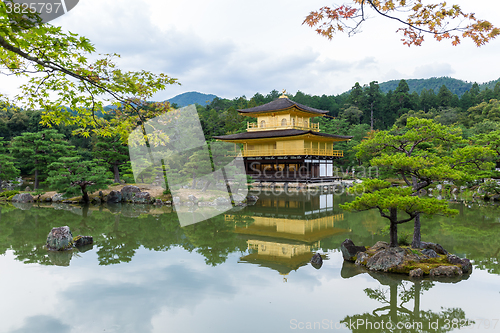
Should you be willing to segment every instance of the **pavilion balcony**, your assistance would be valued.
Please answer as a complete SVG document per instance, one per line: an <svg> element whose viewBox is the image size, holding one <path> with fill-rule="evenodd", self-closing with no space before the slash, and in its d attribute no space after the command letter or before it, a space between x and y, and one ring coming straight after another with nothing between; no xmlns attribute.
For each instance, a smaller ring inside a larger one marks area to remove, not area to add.
<svg viewBox="0 0 500 333"><path fill-rule="evenodd" d="M320 131L319 124L314 123L310 123L306 121L302 121L298 120L293 122L294 118L291 123L286 124L279 122L270 122L263 124L254 123L250 122L247 122L247 131L250 132L254 131L271 130L297 129L302 130L310 130L318 132Z"/></svg>
<svg viewBox="0 0 500 333"><path fill-rule="evenodd" d="M305 155L324 156L343 157L343 151L341 150L324 149L314 148L309 148L295 149L291 148L279 149L259 148L254 150L244 149L243 152L244 157L269 156L298 156Z"/></svg>

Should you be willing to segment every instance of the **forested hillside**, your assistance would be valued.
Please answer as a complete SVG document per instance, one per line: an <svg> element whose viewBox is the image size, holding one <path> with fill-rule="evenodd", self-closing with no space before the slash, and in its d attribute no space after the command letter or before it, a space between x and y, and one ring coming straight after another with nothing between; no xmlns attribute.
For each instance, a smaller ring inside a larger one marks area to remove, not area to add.
<svg viewBox="0 0 500 333"><path fill-rule="evenodd" d="M310 95L299 91L293 95L287 95L291 100L311 107L330 111L328 116L315 118L313 122L319 123L322 132L334 134L355 136L351 141L336 144L335 149L344 150L344 158L336 162L345 165L352 165L358 163L352 148L370 134L371 130L382 130L397 126L404 126L409 116L431 119L446 125L455 124L463 128L464 138L471 138L475 135L486 134L500 129L500 82L495 83L493 89L486 87L482 91L478 84L474 84L460 96L451 92L446 86L442 85L436 94L432 89L422 89L420 93L411 92L407 81L401 79L395 88L385 93L377 82L362 86L358 83L354 84L350 92L339 95ZM53 177L57 177L57 171L53 168L65 158L65 163L88 163L88 168L104 167L108 173L107 177L116 181L133 181L126 142L117 137L93 137L85 138L76 134L77 126L66 126L62 123L50 129L42 127L40 123L42 111L36 110L21 110L11 106L3 106L0 111L0 180L12 179L19 175L36 177L42 186L49 187L50 183L44 183L52 171ZM209 105L196 105L207 142L213 141L213 136L244 132L248 122L256 121L252 118L241 116L237 110L257 106L273 101L281 95L278 91L274 90L267 94L256 93L250 98L243 96L230 100L215 97ZM110 110L104 118L113 118L118 110Z"/></svg>
<svg viewBox="0 0 500 333"><path fill-rule="evenodd" d="M464 93L472 88L473 83L460 80L448 77L433 77L435 78L423 79L410 79L406 80L410 90L410 93L416 92L419 94L424 90L433 90L437 94L442 85L445 85L453 94L457 94L459 98ZM386 93L397 88L400 80L392 80L386 82L380 83L380 88L382 92ZM479 85L480 90L483 90L487 88L493 90L497 82L500 82L500 77L499 79L480 84Z"/></svg>
<svg viewBox="0 0 500 333"><path fill-rule="evenodd" d="M218 96L211 94L205 94L197 92L187 92L182 94L181 94L167 100L169 102L174 105L177 105L178 107L182 107L193 104L198 104L204 106L210 104L213 99Z"/></svg>

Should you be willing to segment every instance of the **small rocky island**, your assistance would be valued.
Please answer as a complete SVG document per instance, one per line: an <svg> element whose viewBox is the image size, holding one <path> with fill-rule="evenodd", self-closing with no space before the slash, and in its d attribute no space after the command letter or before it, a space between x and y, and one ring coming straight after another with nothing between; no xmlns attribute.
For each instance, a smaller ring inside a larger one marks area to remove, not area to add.
<svg viewBox="0 0 500 333"><path fill-rule="evenodd" d="M366 267L369 271L375 271L405 274L417 278L426 275L432 277L449 277L465 275L472 273L472 265L468 259L462 259L455 255L448 253L440 244L422 242L422 249L414 249L410 247L390 247L388 242L379 241L371 247L357 246L350 239L346 239L341 245L341 249L344 260L355 263L357 265Z"/></svg>
<svg viewBox="0 0 500 333"><path fill-rule="evenodd" d="M68 226L66 226L53 228L48 234L47 239L46 246L48 250L55 251L64 251L73 249L75 247L82 247L93 243L93 236L85 236L79 235L74 238Z"/></svg>

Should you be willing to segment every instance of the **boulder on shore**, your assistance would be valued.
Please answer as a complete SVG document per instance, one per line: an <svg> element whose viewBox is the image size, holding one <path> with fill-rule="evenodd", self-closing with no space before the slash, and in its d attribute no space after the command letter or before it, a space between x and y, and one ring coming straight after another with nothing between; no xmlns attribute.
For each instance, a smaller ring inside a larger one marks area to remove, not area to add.
<svg viewBox="0 0 500 333"><path fill-rule="evenodd" d="M121 195L123 200L128 201L132 201L134 196L141 191L139 187L131 185L127 185L121 189Z"/></svg>
<svg viewBox="0 0 500 333"><path fill-rule="evenodd" d="M424 249L428 249L433 250L438 254L445 255L449 254L448 253L440 244L427 242L421 242L421 247Z"/></svg>
<svg viewBox="0 0 500 333"><path fill-rule="evenodd" d="M372 270L387 272L389 269L394 268L403 263L405 254L405 250L401 248L395 247L394 248L384 249L378 252L374 255L369 258L366 263L366 267Z"/></svg>
<svg viewBox="0 0 500 333"><path fill-rule="evenodd" d="M64 194L58 193L57 193L52 196L51 201L55 203L62 202L64 200L63 195Z"/></svg>
<svg viewBox="0 0 500 333"><path fill-rule="evenodd" d="M348 239L346 239L341 245L341 251L344 259L348 261L354 262L356 260L356 256L358 252L365 252L366 250L367 249L363 246L355 246L352 240Z"/></svg>
<svg viewBox="0 0 500 333"><path fill-rule="evenodd" d="M20 194L16 194L12 199L12 202L27 203L34 202L34 199L30 193L18 193Z"/></svg>
<svg viewBox="0 0 500 333"><path fill-rule="evenodd" d="M147 204L151 203L151 199L150 194L149 192L137 192L139 193L135 193L135 195L132 199L133 204L134 203Z"/></svg>
<svg viewBox="0 0 500 333"><path fill-rule="evenodd" d="M122 195L120 191L116 191L112 190L107 196L106 201L108 203L120 203L122 200Z"/></svg>
<svg viewBox="0 0 500 333"><path fill-rule="evenodd" d="M472 270L472 265L469 259L463 258L465 259L460 258L457 256L452 254L448 254L447 257L448 262L452 263L450 264L459 265L461 268L463 273L466 274L471 272Z"/></svg>
<svg viewBox="0 0 500 333"><path fill-rule="evenodd" d="M462 273L461 269L456 266L441 266L431 269L429 275L435 277L443 277L441 276L448 277L458 276L462 275Z"/></svg>

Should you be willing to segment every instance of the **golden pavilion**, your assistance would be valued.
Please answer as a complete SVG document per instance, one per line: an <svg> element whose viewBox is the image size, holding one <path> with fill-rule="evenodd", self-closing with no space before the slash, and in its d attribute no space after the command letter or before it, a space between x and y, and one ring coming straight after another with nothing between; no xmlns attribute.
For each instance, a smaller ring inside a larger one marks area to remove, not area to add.
<svg viewBox="0 0 500 333"><path fill-rule="evenodd" d="M245 116L256 118L257 122L247 122L247 132L222 136L215 136L214 139L243 145L243 157L247 174L253 177L256 181L281 182L297 181L312 182L319 182L334 179L333 159L343 158L343 151L334 149L334 143L351 140L352 136L344 136L321 133L319 125L311 122L312 117L323 117L329 112L313 108L297 103L283 95L270 103L247 109L238 109L239 113Z"/></svg>

